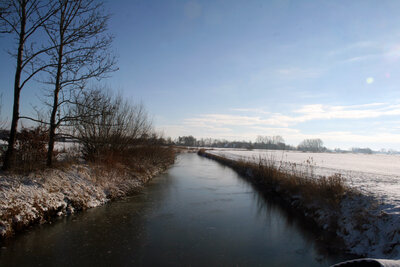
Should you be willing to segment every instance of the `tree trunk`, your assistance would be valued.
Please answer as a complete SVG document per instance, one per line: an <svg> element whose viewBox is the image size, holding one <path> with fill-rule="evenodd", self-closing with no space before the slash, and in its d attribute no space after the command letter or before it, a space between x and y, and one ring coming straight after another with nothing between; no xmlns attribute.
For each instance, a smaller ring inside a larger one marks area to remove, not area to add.
<svg viewBox="0 0 400 267"><path fill-rule="evenodd" d="M19 39L19 43L18 50L16 71L15 75L14 90L14 95L13 112L10 133L8 140L8 148L6 152L4 160L2 170L9 170L12 166L12 160L14 152L14 147L16 139L17 130L19 117L19 109L20 93L21 89L20 87L20 83L22 68L23 54L25 37L26 17L26 2L27 1L23 0L21 6L21 17Z"/></svg>
<svg viewBox="0 0 400 267"><path fill-rule="evenodd" d="M52 166L53 155L55 138L56 122L56 116L58 104L58 99L60 88L60 81L59 76L58 74L56 81L56 85L55 85L53 106L52 109L50 121L49 138L48 147L47 160L46 164L48 167ZM61 60L60 58L59 63L60 67L59 68L60 73L61 71ZM62 48L59 49L62 51Z"/></svg>
<svg viewBox="0 0 400 267"><path fill-rule="evenodd" d="M60 41L58 53L57 71L56 76L55 86L53 98L53 103L50 121L49 138L47 158L46 164L48 167L52 166L53 160L53 156L55 137L55 133L57 126L56 120L56 116L58 108L58 104L59 93L61 88L61 84L62 66L64 38L63 29L64 24L63 13L61 13L60 32Z"/></svg>
<svg viewBox="0 0 400 267"><path fill-rule="evenodd" d="M60 89L60 86L62 61L63 45L60 44L59 53L58 66L57 70L57 74L54 93L53 98L53 104L50 121L49 137L48 150L47 157L47 161L46 163L48 167L52 166L55 137L55 133L57 126L56 120L56 116L58 108L58 101Z"/></svg>

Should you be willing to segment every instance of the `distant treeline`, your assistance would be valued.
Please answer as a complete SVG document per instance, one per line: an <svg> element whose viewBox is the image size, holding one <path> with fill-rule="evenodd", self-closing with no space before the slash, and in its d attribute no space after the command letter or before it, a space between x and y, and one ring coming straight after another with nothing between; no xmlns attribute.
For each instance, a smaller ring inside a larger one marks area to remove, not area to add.
<svg viewBox="0 0 400 267"><path fill-rule="evenodd" d="M323 146L323 143L321 139L308 139L304 140L297 146L287 145L282 137L278 135L274 136L258 136L254 142L250 141L230 141L222 139L205 138L197 139L191 135L189 136L179 136L176 140L166 139L167 143L171 142L176 145L185 146L202 147L225 148L253 149L260 149L283 150L298 150L303 151L322 152L327 151L327 148Z"/></svg>
<svg viewBox="0 0 400 267"><path fill-rule="evenodd" d="M192 136L183 136L178 138L172 142L176 145L184 146L203 147L228 148L254 149L271 149L292 150L297 149L293 146L287 145L283 142L271 143L273 142L262 142L240 141L230 141L222 139L205 138L197 139Z"/></svg>
<svg viewBox="0 0 400 267"><path fill-rule="evenodd" d="M174 140L170 138L160 140L165 144L181 146L198 147L225 148L248 149L248 150L255 149L284 150L291 150L307 152L323 152L346 153L354 153L371 154L375 153L388 154L396 154L400 153L392 149L382 149L378 151L374 151L369 148L364 148L354 147L349 150L343 150L339 148L329 149L324 146L322 140L318 138L314 139L305 139L296 146L286 144L282 136L277 135L275 136L257 136L255 142L249 141L230 141L222 139L206 138L198 139L190 135L188 136L180 136Z"/></svg>

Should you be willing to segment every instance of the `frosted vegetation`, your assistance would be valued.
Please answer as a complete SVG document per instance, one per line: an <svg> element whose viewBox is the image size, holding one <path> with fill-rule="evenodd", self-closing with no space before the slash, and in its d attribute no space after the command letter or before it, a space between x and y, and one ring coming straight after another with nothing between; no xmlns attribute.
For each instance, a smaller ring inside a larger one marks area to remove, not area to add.
<svg viewBox="0 0 400 267"><path fill-rule="evenodd" d="M341 212L337 234L343 238L350 251L357 254L375 257L386 257L399 258L399 249L400 235L398 229L400 222L400 156L396 155L339 153L307 153L292 151L262 150L252 151L246 150L216 149L208 152L213 154L236 160L247 160L258 162L260 158L273 162L276 167L288 172L294 172L308 178L317 179L323 176L331 176L339 173L348 187L357 194L345 198L341 203Z"/></svg>
<svg viewBox="0 0 400 267"><path fill-rule="evenodd" d="M92 161L71 163L60 165L56 168L39 170L25 174L9 173L2 172L0 176L0 237L7 237L31 224L49 222L56 217L99 206L112 199L126 195L133 190L137 190L152 177L159 173L169 166L174 161L174 155L169 148L161 148L141 147L137 154L146 157L142 159L131 151L130 164L125 164L118 159L114 159L110 163ZM67 158L74 156L75 152L81 149L72 147L59 156Z"/></svg>

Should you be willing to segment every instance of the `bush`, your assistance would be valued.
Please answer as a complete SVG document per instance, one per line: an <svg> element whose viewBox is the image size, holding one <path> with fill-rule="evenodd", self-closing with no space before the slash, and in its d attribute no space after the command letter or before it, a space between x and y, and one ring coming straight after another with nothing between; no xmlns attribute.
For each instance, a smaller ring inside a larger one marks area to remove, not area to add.
<svg viewBox="0 0 400 267"><path fill-rule="evenodd" d="M76 118L73 125L75 135L82 146L82 153L85 159L94 163L100 163L107 168L124 169L128 169L135 172L144 172L150 165L171 164L175 158L174 148L163 146L164 139L155 134L152 127L146 111L142 104L133 104L123 99L122 96L112 94L108 91L100 88L86 91L76 97L75 102L70 111L71 117Z"/></svg>
<svg viewBox="0 0 400 267"><path fill-rule="evenodd" d="M38 126L38 127L30 129L28 128L23 128L16 136L16 150L14 156L14 163L13 165L17 171L27 172L44 167L47 153L48 131L43 127Z"/></svg>
<svg viewBox="0 0 400 267"><path fill-rule="evenodd" d="M71 109L71 117L76 118L74 122L74 131L82 145L82 151L85 159L92 160L107 153L118 153L133 145L138 145L139 141L148 139L151 135L151 124L143 105L135 105L123 100L122 96L114 96L107 91L100 89L95 89L84 92L75 100L75 104Z"/></svg>

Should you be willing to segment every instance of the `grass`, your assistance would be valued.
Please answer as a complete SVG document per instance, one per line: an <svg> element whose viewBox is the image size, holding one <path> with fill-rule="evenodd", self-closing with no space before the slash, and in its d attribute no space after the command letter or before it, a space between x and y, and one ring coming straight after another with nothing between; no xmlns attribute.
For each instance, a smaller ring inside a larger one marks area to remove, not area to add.
<svg viewBox="0 0 400 267"><path fill-rule="evenodd" d="M145 173L147 169L151 166L165 166L169 165L173 163L175 159L175 151L172 147L154 146L149 146L135 146L127 148L122 151L112 151L114 150L105 151L95 158L90 161L92 165L93 164L101 166L105 169L116 170L128 170L135 173Z"/></svg>
<svg viewBox="0 0 400 267"><path fill-rule="evenodd" d="M230 167L253 183L262 186L264 191L271 192L276 194L287 203L294 208L300 211L315 222L322 228L333 233L337 231L337 222L341 207L342 200L348 195L354 193L353 189L346 185L344 178L339 173L328 177L314 175L312 161L304 170L294 164L284 165L282 161L277 162L272 158L262 157L245 160L234 160L208 153L202 148L197 154L210 158ZM325 214L325 218L320 218L321 214Z"/></svg>
<svg viewBox="0 0 400 267"><path fill-rule="evenodd" d="M291 165L290 169L284 169L282 162L277 164L274 159L265 157L259 157L258 159L244 160L233 160L220 156L207 153L205 150L200 150L199 154L215 160L231 167L241 174L249 178L254 182L265 185L277 192L284 192L293 196L300 195L307 202L317 201L336 208L344 196L352 190L345 184L345 180L340 174L336 174L326 177L325 176L319 177L313 174L312 165L307 166L308 171L297 170L295 165Z"/></svg>

